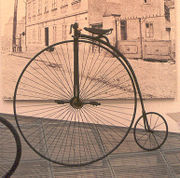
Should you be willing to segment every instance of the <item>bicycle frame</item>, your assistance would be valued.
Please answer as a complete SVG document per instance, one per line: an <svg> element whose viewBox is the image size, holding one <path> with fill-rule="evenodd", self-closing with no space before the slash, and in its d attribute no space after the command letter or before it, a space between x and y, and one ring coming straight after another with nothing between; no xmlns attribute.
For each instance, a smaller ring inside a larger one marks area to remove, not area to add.
<svg viewBox="0 0 180 178"><path fill-rule="evenodd" d="M81 30L78 29L78 24L76 23L70 27L74 29L74 37L73 35L74 41L74 98L78 98L77 99L80 103L79 98L79 77L78 58L78 39L85 39L89 40L96 41L104 45L109 47L111 50L115 52L117 56L115 57L119 57L120 56L123 61L122 61L127 67L135 85L136 90L138 93L142 109L142 113L144 120L145 131L146 130L151 131L147 120L145 108L142 95L139 84L138 83L137 78L133 69L131 65L126 58L118 49L111 45L107 37L103 35L102 35L99 37L95 37L83 34L80 33ZM107 41L105 41L99 38L103 38Z"/></svg>

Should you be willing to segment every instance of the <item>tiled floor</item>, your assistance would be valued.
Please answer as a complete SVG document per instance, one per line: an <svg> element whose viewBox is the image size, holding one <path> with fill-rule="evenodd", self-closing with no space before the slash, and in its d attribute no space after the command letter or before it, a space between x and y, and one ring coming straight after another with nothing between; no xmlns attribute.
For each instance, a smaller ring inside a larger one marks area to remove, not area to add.
<svg viewBox="0 0 180 178"><path fill-rule="evenodd" d="M152 178L169 178L180 177L180 134L173 133L169 133L168 139L161 149L154 151L149 152L141 150L136 144L134 140L132 132L130 132L128 136L118 149L116 150L106 158L93 164L87 166L77 167L66 167L55 164L47 161L36 154L31 149L24 141L21 136L22 147L23 149L21 161L19 166L12 178L50 178L107 178L113 177L128 178ZM13 116L3 115L7 119L16 127L16 125Z"/></svg>

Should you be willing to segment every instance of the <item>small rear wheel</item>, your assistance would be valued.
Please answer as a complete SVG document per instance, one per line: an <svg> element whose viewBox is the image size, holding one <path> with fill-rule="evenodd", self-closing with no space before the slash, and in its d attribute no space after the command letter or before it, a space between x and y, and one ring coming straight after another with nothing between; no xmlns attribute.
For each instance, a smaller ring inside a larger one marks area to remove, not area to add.
<svg viewBox="0 0 180 178"><path fill-rule="evenodd" d="M165 142L167 138L168 134L168 126L166 121L163 116L158 113L154 112L150 112L146 113L147 122L149 126L149 128L148 130L146 126L145 128L145 124L144 120L143 115L139 118L135 124L134 129L134 138L138 146L143 149L149 151L155 150L160 148Z"/></svg>

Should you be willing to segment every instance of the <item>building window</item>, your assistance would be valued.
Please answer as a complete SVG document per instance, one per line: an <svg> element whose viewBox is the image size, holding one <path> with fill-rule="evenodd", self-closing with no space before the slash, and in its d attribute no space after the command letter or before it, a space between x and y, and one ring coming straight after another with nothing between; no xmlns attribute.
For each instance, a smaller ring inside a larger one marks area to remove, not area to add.
<svg viewBox="0 0 180 178"><path fill-rule="evenodd" d="M36 1L34 0L33 3L33 10L32 8L33 13L33 17L36 16L36 9L37 11L36 6Z"/></svg>
<svg viewBox="0 0 180 178"><path fill-rule="evenodd" d="M31 29L28 29L27 32L27 43L30 44L31 42L31 31L32 33Z"/></svg>
<svg viewBox="0 0 180 178"><path fill-rule="evenodd" d="M76 9L80 8L81 4L81 0L72 0L72 3L71 4L73 9Z"/></svg>
<svg viewBox="0 0 180 178"><path fill-rule="evenodd" d="M42 13L42 0L38 0L38 15L41 15Z"/></svg>
<svg viewBox="0 0 180 178"><path fill-rule="evenodd" d="M127 21L125 20L121 20L120 22L121 36L121 40L127 40Z"/></svg>
<svg viewBox="0 0 180 178"><path fill-rule="evenodd" d="M64 8L68 6L68 4L67 0L61 0L61 8Z"/></svg>
<svg viewBox="0 0 180 178"><path fill-rule="evenodd" d="M146 29L145 34L147 38L152 38L154 36L153 23L146 23L145 25Z"/></svg>
<svg viewBox="0 0 180 178"><path fill-rule="evenodd" d="M101 29L103 28L103 24L101 23L95 23L90 25L92 28ZM92 52L95 52L96 50L97 49L99 53L101 52L101 48L96 45L93 45L92 43ZM93 33L92 36L95 36Z"/></svg>
<svg viewBox="0 0 180 178"><path fill-rule="evenodd" d="M171 28L166 28L166 29L168 36L168 40L171 40Z"/></svg>
<svg viewBox="0 0 180 178"><path fill-rule="evenodd" d="M66 40L67 36L67 25L63 24L62 27L62 40Z"/></svg>
<svg viewBox="0 0 180 178"><path fill-rule="evenodd" d="M82 1L80 0L73 0L71 4L72 5L78 4Z"/></svg>
<svg viewBox="0 0 180 178"><path fill-rule="evenodd" d="M52 0L52 8L53 10L57 9L57 0Z"/></svg>
<svg viewBox="0 0 180 178"><path fill-rule="evenodd" d="M27 8L27 14L29 21L31 18L31 3L28 3Z"/></svg>
<svg viewBox="0 0 180 178"><path fill-rule="evenodd" d="M41 42L41 29L42 31L41 27L38 27L38 41Z"/></svg>
<svg viewBox="0 0 180 178"><path fill-rule="evenodd" d="M56 26L53 26L53 42L56 42L56 36L57 30Z"/></svg>
<svg viewBox="0 0 180 178"><path fill-rule="evenodd" d="M48 46L49 44L49 28L47 26L45 29L45 46Z"/></svg>
<svg viewBox="0 0 180 178"><path fill-rule="evenodd" d="M170 12L169 8L165 5L164 4L165 17L166 20L169 21L170 21Z"/></svg>
<svg viewBox="0 0 180 178"><path fill-rule="evenodd" d="M48 0L45 0L44 7L44 13L48 13L49 12L48 7Z"/></svg>
<svg viewBox="0 0 180 178"><path fill-rule="evenodd" d="M36 41L36 33L35 28L33 28L32 33L32 43L35 43Z"/></svg>
<svg viewBox="0 0 180 178"><path fill-rule="evenodd" d="M144 0L144 4L150 4L151 2L151 0Z"/></svg>

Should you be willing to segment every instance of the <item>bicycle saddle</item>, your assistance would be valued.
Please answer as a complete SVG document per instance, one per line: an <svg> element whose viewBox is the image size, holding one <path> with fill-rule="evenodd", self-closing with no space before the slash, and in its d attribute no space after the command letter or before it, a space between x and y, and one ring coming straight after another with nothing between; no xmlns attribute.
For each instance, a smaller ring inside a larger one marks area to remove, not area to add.
<svg viewBox="0 0 180 178"><path fill-rule="evenodd" d="M92 28L84 27L85 30L93 34L102 35L109 35L112 31L113 29L112 28L108 29L102 29Z"/></svg>

